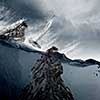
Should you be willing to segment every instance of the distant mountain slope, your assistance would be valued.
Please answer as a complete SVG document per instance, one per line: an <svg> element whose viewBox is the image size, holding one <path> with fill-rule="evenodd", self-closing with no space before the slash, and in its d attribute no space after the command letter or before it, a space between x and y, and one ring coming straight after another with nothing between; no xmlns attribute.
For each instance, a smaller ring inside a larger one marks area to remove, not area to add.
<svg viewBox="0 0 100 100"><path fill-rule="evenodd" d="M92 59L88 59L84 61L85 60L77 59L73 60L65 56L67 55L63 54L57 52L55 53L56 57L58 57L62 62L63 63L68 63L70 65L83 67L87 67L91 65L98 65L98 69L100 66L100 62L96 60Z"/></svg>

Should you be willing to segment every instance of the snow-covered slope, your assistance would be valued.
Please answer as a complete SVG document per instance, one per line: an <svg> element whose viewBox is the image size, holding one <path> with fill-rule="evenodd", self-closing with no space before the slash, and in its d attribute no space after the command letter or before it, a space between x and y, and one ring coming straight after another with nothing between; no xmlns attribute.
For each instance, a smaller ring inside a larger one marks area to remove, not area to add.
<svg viewBox="0 0 100 100"><path fill-rule="evenodd" d="M39 53L41 52L27 52L27 51L25 48L24 50L19 48L15 48L11 46L5 45L0 43L0 79L0 98L4 97L7 100L9 97L9 100L15 100L16 96L17 95L19 94L21 90L29 81L31 77L31 72L32 64L40 57L41 53L43 54L43 52ZM100 90L99 88L97 88L100 81L100 76L96 76L97 71L98 69L98 65L94 65L90 66L90 64L84 67L80 60L72 60L68 58L63 54L57 53L55 53L55 57L59 58L63 63L64 67L64 72L63 77L65 81L66 85L68 85L71 89L73 94L77 100L84 100L83 97L83 95L85 99L90 100L93 98L97 98L94 100L99 100L99 98L98 94L96 95L93 90L93 85L97 90L98 93ZM91 95L88 99L88 94ZM84 91L83 89L84 86ZM88 86L88 91L87 89ZM87 91L87 95L86 93ZM93 94L94 92L94 96Z"/></svg>
<svg viewBox="0 0 100 100"><path fill-rule="evenodd" d="M9 100L15 100L15 98L13 99L10 98L16 97L16 94L17 96L19 92L27 83L30 77L30 70L32 66L32 63L35 61L33 60L37 58L34 57L37 57L36 54L32 55L33 54L29 54L23 51L19 50L18 49L5 46L4 46L0 44L0 100L4 100L2 99L6 98L5 100L8 98L9 98ZM24 59L24 63L23 61Z"/></svg>

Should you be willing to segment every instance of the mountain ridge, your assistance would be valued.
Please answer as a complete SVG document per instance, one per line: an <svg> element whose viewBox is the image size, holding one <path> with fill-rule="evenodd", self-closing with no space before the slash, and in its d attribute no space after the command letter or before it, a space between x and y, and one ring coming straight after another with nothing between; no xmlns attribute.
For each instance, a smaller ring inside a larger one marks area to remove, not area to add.
<svg viewBox="0 0 100 100"><path fill-rule="evenodd" d="M96 60L91 58L89 59L83 60L79 59L75 59L73 60L69 58L63 53L55 52L54 54L56 55L54 56L61 60L62 63L67 63L71 65L74 65L75 67L75 65L84 67L92 65L98 65L98 68L100 68L100 62ZM27 52L30 52L42 54L46 54L46 52L37 50L33 48L31 48L23 43L21 42L11 42L10 40L10 42L3 40L0 41L0 42L2 45L12 47L10 48L15 48L23 50Z"/></svg>

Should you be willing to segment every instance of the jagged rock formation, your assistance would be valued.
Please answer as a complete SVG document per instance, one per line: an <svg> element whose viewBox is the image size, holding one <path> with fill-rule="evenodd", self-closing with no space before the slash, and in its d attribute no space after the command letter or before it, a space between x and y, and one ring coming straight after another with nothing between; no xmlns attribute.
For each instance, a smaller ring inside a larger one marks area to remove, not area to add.
<svg viewBox="0 0 100 100"><path fill-rule="evenodd" d="M18 41L24 41L25 39L25 30L28 26L23 18L22 20L20 20L12 24L8 27L3 28L5 29L0 30L0 39L9 41L13 40Z"/></svg>
<svg viewBox="0 0 100 100"><path fill-rule="evenodd" d="M37 60L32 69L32 79L30 83L24 88L19 98L19 100L74 100L74 99L69 88L67 87L65 87L64 83L61 77L61 75L63 72L63 68L59 59L55 56L55 52L50 52L46 54L41 56L41 58Z"/></svg>

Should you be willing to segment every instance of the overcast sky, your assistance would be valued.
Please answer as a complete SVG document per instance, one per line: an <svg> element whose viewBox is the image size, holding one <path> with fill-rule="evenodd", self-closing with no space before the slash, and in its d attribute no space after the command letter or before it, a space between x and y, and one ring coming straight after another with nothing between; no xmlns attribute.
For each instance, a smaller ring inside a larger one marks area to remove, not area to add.
<svg viewBox="0 0 100 100"><path fill-rule="evenodd" d="M58 46L62 52L66 53L69 57L74 58L80 58L84 59L88 58L92 58L92 57L99 60L100 59L99 55L100 49L99 41L100 43L100 28L99 30L100 24L100 8L99 3L100 5L100 0L58 0L60 1L56 0L1 0L0 4L1 3L5 5L9 8L13 9L16 13L16 15L27 18L29 20L33 20L33 24L35 20L40 20L40 21L44 20L45 16L47 16L50 14L54 14L58 17L56 17L52 27L52 32L48 35L43 38L40 42L44 48L54 45ZM52 43L51 42L48 44L46 43L48 37L51 39ZM51 36L54 36L52 35L56 35L56 38L52 40ZM46 46L47 45L49 46Z"/></svg>

